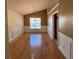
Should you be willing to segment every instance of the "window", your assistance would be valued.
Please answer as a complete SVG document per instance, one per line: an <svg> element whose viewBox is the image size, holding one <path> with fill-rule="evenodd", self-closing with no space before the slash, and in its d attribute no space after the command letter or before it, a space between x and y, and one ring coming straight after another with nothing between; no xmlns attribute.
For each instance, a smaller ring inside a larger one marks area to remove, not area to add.
<svg viewBox="0 0 79 59"><path fill-rule="evenodd" d="M30 29L41 29L41 18L30 18Z"/></svg>

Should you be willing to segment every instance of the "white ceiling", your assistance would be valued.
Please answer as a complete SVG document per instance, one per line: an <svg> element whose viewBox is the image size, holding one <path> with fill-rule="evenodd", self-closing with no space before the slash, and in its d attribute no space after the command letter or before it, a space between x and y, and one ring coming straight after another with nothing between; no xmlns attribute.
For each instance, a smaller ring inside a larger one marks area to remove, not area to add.
<svg viewBox="0 0 79 59"><path fill-rule="evenodd" d="M59 0L7 0L7 7L10 9L23 15L35 12L39 11L53 7L58 1Z"/></svg>

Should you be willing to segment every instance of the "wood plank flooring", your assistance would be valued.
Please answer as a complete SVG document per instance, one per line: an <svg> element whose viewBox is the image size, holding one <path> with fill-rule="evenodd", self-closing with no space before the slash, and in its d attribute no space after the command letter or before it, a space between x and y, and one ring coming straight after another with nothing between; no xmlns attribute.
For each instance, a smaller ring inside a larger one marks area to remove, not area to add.
<svg viewBox="0 0 79 59"><path fill-rule="evenodd" d="M25 33L18 38L9 44L9 58L12 59L65 59L65 58L58 48L57 44L56 44L55 40L51 40L48 35L47 33Z"/></svg>

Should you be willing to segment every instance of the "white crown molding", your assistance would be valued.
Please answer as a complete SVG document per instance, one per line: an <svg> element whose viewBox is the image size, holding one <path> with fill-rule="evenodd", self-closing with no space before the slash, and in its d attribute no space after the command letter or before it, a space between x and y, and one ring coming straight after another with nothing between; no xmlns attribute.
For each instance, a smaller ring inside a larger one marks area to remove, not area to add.
<svg viewBox="0 0 79 59"><path fill-rule="evenodd" d="M59 6L59 3L57 3L47 14L47 15L51 13L53 10Z"/></svg>

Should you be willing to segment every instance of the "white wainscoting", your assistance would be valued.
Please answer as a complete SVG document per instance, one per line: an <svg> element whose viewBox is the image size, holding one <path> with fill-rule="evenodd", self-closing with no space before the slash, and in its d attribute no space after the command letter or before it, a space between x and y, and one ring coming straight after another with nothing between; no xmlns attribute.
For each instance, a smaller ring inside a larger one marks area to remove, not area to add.
<svg viewBox="0 0 79 59"><path fill-rule="evenodd" d="M25 32L47 32L47 26L41 26L41 29L30 29L30 26L25 26L24 29Z"/></svg>
<svg viewBox="0 0 79 59"><path fill-rule="evenodd" d="M54 37L54 32L52 28L53 27L48 27L48 34L52 40Z"/></svg>
<svg viewBox="0 0 79 59"><path fill-rule="evenodd" d="M59 35L58 39L60 52L61 51L63 53L66 58L67 59L72 59L73 55L72 52L73 54L73 47L72 49L73 45L72 38L71 38L60 32L58 32L58 37Z"/></svg>
<svg viewBox="0 0 79 59"><path fill-rule="evenodd" d="M23 26L22 28L20 27L16 27L16 28L9 30L9 44L11 42L25 32L24 31Z"/></svg>
<svg viewBox="0 0 79 59"><path fill-rule="evenodd" d="M48 15L48 33L51 39L55 38L54 37L54 21L52 15Z"/></svg>

